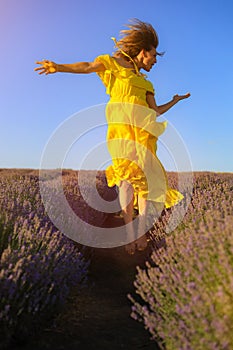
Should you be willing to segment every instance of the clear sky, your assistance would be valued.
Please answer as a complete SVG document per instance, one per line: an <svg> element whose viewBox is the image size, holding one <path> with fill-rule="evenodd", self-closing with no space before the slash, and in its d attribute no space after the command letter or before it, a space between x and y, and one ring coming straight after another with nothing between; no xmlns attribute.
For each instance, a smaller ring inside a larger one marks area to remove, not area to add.
<svg viewBox="0 0 233 350"><path fill-rule="evenodd" d="M65 74L60 73L47 76L40 76L33 71L36 60L49 59L59 63L72 63L78 61L90 61L101 54L114 52L111 36L119 38L118 34L130 18L137 18L152 24L158 32L160 42L158 50L165 51L165 55L158 58L158 62L147 76L154 83L157 104L162 104L168 101L177 93L181 94L191 92L191 98L180 102L169 111L164 116L180 134L190 155L193 171L206 171L233 172L232 152L233 148L233 24L233 2L229 0L154 0L148 1L136 0L102 1L78 0L0 0L0 118L1 122L0 135L0 168L39 168L42 152L50 136L59 125L70 116L84 109L106 102L109 99L101 82L96 74L85 75ZM104 131L91 136L93 144L104 141Z"/></svg>

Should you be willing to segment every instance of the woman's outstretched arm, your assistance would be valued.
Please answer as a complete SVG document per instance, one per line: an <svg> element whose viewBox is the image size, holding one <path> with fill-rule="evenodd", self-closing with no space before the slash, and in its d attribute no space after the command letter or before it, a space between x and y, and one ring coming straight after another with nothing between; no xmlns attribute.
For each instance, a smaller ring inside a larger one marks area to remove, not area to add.
<svg viewBox="0 0 233 350"><path fill-rule="evenodd" d="M97 61L91 62L78 62L70 64L58 64L52 61L47 60L43 60L41 61L36 61L36 65L37 64L41 65L33 70L38 71L39 74L52 74L57 72L76 73L81 73L85 74L95 72L105 71L105 67L103 63Z"/></svg>
<svg viewBox="0 0 233 350"><path fill-rule="evenodd" d="M157 105L153 94L148 92L146 96L147 101L149 108L155 109L154 110L158 113L156 114L160 115L166 112L178 102L183 99L189 98L191 94L189 93L188 93L184 95L175 95L172 100L162 105L158 106Z"/></svg>

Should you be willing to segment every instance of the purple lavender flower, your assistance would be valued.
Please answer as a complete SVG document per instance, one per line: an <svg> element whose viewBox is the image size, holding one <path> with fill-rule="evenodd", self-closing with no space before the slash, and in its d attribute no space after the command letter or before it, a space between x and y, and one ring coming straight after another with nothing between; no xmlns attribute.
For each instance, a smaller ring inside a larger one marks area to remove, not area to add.
<svg viewBox="0 0 233 350"><path fill-rule="evenodd" d="M161 348L166 350L187 349L194 350L233 349L233 334L232 330L233 318L233 213L232 199L233 174L195 173L195 183L192 203L182 222L171 234L167 235L161 230L166 224L164 218L159 228L159 234L166 236L166 249L157 249L152 254L144 269L139 268L134 285L137 293L140 297L140 302L130 295L129 297L132 303L132 316L135 320L142 321L154 339L160 344ZM158 231L156 224L151 236L155 239Z"/></svg>
<svg viewBox="0 0 233 350"><path fill-rule="evenodd" d="M44 318L57 312L58 306L65 302L71 287L75 285L81 285L86 280L88 263L73 242L59 232L52 224L47 216L40 198L38 178L15 176L0 176L0 277L0 309L1 343L7 343L15 332L25 334L36 323L42 322Z"/></svg>

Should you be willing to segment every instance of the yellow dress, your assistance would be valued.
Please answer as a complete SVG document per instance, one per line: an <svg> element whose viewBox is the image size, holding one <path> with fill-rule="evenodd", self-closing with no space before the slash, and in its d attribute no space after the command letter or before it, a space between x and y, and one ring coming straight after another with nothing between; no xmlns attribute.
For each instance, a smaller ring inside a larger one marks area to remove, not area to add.
<svg viewBox="0 0 233 350"><path fill-rule="evenodd" d="M106 176L109 187L120 184L123 179L127 181L134 187L134 206L137 207L137 197L141 196L153 202L163 203L166 208L171 207L179 202L184 196L176 190L169 188L165 169L164 168L156 155L157 141L158 137L164 132L167 122L156 122L156 112L147 106L146 95L147 91L154 93L154 89L152 83L145 78L142 74L134 72L132 68L126 68L120 65L115 58L109 55L100 55L95 59L104 64L106 70L102 72L97 73L106 87L106 93L110 95L110 99L106 107L106 118L108 123L107 140L108 149L112 159L112 164L106 170Z"/></svg>

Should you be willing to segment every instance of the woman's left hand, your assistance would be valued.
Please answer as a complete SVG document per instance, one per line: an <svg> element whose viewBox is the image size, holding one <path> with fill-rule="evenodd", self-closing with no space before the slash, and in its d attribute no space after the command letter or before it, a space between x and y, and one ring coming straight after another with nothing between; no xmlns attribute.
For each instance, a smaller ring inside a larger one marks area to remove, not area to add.
<svg viewBox="0 0 233 350"><path fill-rule="evenodd" d="M177 102L181 100L185 99L191 96L191 94L189 93L184 94L186 95L179 95L177 94L173 96L173 101Z"/></svg>

